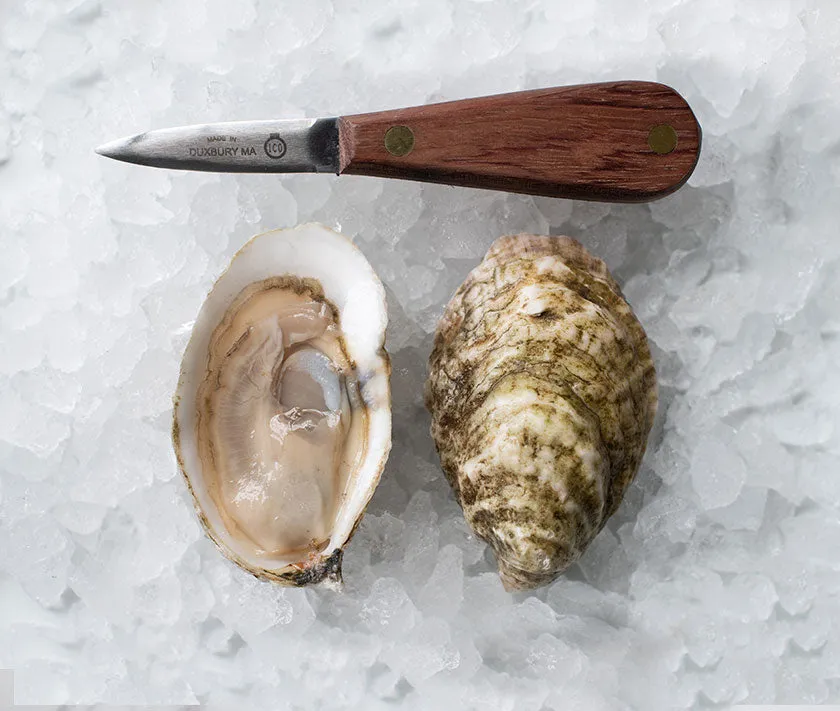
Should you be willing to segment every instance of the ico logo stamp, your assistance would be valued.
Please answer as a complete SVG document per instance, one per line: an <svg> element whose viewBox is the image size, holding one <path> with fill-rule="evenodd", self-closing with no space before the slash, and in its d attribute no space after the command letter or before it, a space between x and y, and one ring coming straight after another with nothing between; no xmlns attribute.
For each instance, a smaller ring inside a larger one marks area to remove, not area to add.
<svg viewBox="0 0 840 711"><path fill-rule="evenodd" d="M264 149L266 154L269 158L276 159L282 158L285 155L287 148L285 141L280 137L279 133L272 133L266 141L264 145Z"/></svg>

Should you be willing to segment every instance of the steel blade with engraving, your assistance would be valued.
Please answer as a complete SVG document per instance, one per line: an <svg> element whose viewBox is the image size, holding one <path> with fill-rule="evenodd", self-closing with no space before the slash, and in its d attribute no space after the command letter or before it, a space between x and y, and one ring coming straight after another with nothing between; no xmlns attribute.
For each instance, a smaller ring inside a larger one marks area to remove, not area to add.
<svg viewBox="0 0 840 711"><path fill-rule="evenodd" d="M326 173L375 176L556 197L619 202L642 202L666 196L684 184L698 163L702 129L685 99L670 87L650 82L627 81L539 89L373 113L314 119L287 119L215 123L154 130L108 143L96 149L102 155L122 161L161 168L239 173Z"/></svg>

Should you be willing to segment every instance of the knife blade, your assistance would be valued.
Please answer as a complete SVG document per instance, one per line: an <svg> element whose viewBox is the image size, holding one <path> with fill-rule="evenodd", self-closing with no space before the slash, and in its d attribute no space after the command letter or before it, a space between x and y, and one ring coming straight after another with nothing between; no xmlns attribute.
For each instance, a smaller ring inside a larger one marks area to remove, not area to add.
<svg viewBox="0 0 840 711"><path fill-rule="evenodd" d="M103 144L96 151L109 158L158 168L241 173L324 173L366 175L567 198L621 202L639 202L661 198L684 184L698 163L701 141L701 127L685 99L672 88L654 82L622 81L531 90L366 114L312 119L286 119L213 123L154 130Z"/></svg>
<svg viewBox="0 0 840 711"><path fill-rule="evenodd" d="M101 155L125 162L161 168L221 172L266 172L285 173L308 172L338 172L338 119L291 119L231 122L204 124L154 130L106 143L95 150Z"/></svg>

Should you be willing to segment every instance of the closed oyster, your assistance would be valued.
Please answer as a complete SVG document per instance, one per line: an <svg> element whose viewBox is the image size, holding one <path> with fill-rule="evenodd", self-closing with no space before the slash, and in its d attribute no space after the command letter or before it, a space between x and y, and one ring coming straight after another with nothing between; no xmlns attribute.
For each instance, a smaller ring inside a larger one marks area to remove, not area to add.
<svg viewBox="0 0 840 711"><path fill-rule="evenodd" d="M383 287L365 257L344 237L314 223L293 229L273 231L255 237L240 250L214 286L201 309L183 359L175 403L173 437L179 464L206 532L228 558L260 578L297 586L328 580L340 582L342 554L377 485L391 446L390 367L384 344L387 313Z"/></svg>
<svg viewBox="0 0 840 711"><path fill-rule="evenodd" d="M445 472L471 528L494 549L503 583L508 590L533 588L550 582L578 558L619 505L642 460L657 405L655 371L644 332L604 264L571 238L522 235L501 237L453 296L439 324L431 357L425 400L432 415L432 433Z"/></svg>

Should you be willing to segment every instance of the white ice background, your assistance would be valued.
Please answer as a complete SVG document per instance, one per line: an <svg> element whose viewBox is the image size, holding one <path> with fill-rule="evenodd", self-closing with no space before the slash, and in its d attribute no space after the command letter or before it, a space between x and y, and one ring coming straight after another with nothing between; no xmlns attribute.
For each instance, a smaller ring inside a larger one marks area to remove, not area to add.
<svg viewBox="0 0 840 711"><path fill-rule="evenodd" d="M840 3L830 0L486 0L114 0L0 0L0 668L15 670L16 703L221 704L268 709L616 709L721 708L730 703L840 703ZM389 348L393 359L394 448L379 489L345 557L346 591L290 590L259 583L223 559L200 529L175 465L168 429L179 361L202 298L238 247L259 231L315 220L345 232L365 252L386 285L390 304ZM661 384L661 408L644 464L618 513L570 573L535 594L505 594L485 546L471 536L438 466L421 397L433 329L447 299L496 236L521 231L573 235L608 262L650 336ZM690 101L705 131L702 160L686 188L657 203L624 207L366 178L323 176L237 176L154 170L109 161L92 153L98 143L146 129L206 121L355 113L521 89L611 79L650 79L673 85Z"/></svg>

